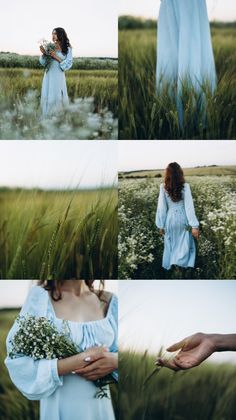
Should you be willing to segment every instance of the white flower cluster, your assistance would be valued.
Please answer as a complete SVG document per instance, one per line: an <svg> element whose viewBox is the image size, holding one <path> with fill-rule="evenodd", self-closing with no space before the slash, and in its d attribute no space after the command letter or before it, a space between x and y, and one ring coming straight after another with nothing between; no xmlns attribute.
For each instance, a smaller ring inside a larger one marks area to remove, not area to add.
<svg viewBox="0 0 236 420"><path fill-rule="evenodd" d="M62 333L58 331L53 322L44 317L37 317L30 315L25 316L18 316L16 320L19 326L18 330L11 341L11 351L8 356L15 359L19 354L31 357L35 360L42 359L46 359L48 360L56 358L61 359L67 357L72 356L81 352L80 348L74 344L70 337L70 332L68 324L64 321Z"/></svg>
<svg viewBox="0 0 236 420"><path fill-rule="evenodd" d="M74 140L72 139L89 140L97 139L104 140L114 140L118 138L118 124L117 119L114 119L112 113L105 108L96 113L94 111L95 107L93 98L78 98L65 109L53 116L47 119L42 119L39 107L39 102L38 91L30 90L23 99L15 104L13 109L9 110L7 106L5 110L3 103L1 106L0 121L0 138L8 140L36 139Z"/></svg>

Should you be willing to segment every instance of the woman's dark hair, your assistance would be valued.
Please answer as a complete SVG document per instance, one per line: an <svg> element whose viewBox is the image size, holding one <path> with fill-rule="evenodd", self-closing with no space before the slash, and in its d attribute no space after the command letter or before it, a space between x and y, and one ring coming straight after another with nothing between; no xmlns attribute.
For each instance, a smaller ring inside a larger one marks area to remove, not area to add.
<svg viewBox="0 0 236 420"><path fill-rule="evenodd" d="M183 171L181 167L178 163L174 162L171 162L167 167L165 172L164 183L164 187L168 194L172 200L172 201L177 202L181 200L182 198L182 192L184 185L185 181Z"/></svg>
<svg viewBox="0 0 236 420"><path fill-rule="evenodd" d="M60 44L62 52L65 54L69 53L68 52L68 48L72 46L71 45L66 33L66 32L63 28L59 27L55 28L52 30L55 31L57 35L58 40Z"/></svg>
<svg viewBox="0 0 236 420"><path fill-rule="evenodd" d="M61 294L61 290L62 284L67 281L65 280L38 280L38 285L42 286L45 290L50 291L51 298L55 301L57 301L61 299L62 298ZM98 294L96 290L95 292L94 285L94 281L96 280L84 280L90 291L97 294L99 298L101 298L103 294L104 286L105 282L104 280L100 280Z"/></svg>

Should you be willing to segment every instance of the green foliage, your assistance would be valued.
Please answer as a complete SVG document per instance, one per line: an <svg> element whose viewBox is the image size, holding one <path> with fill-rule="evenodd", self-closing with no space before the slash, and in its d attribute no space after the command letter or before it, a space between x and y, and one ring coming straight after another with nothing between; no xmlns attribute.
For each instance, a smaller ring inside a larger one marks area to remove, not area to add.
<svg viewBox="0 0 236 420"><path fill-rule="evenodd" d="M159 234L155 224L155 219L159 186L162 181L160 178L132 179L119 180L119 242L118 246L119 258L119 279L179 279L183 278L190 279L236 279L235 269L236 219L236 181L234 176L192 176L186 180L190 183L194 202L196 214L200 222L200 238L197 244L197 255L195 269L167 270L162 269L163 239Z"/></svg>
<svg viewBox="0 0 236 420"><path fill-rule="evenodd" d="M38 279L73 278L94 279L117 278L117 192L115 188L90 191L67 191L49 192L37 190L33 191L10 191L0 193L0 279Z"/></svg>
<svg viewBox="0 0 236 420"><path fill-rule="evenodd" d="M175 372L171 371L166 368L162 368L145 383L145 379L153 371L155 358L146 353L142 354L136 353L132 351L120 352L119 361L119 366L120 380L119 384L120 394L120 408L119 419L122 420L194 420L233 420L236 415L236 402L235 398L236 386L236 366L228 364L217 365L215 364L205 363L200 366L189 371Z"/></svg>
<svg viewBox="0 0 236 420"><path fill-rule="evenodd" d="M215 94L211 96L208 86L204 86L205 94L207 101L207 110L206 121L197 108L198 98L194 92L186 87L184 98L184 108L186 120L182 131L179 125L175 98L168 93L168 89L160 95L156 95L156 30L150 29L121 30L119 36L119 139L234 139L236 135L236 128L234 115L236 114L236 53L235 49L236 35L236 27L215 25L212 29L212 37L217 70L218 84Z"/></svg>

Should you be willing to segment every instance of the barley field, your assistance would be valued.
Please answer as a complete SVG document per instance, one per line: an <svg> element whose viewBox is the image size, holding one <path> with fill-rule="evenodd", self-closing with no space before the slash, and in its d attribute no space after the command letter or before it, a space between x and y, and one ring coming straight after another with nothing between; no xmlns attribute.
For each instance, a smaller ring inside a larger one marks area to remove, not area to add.
<svg viewBox="0 0 236 420"><path fill-rule="evenodd" d="M116 188L94 190L56 191L30 190L12 190L1 188L0 193L0 279L50 279L59 278L108 279L117 278L117 192Z"/></svg>
<svg viewBox="0 0 236 420"><path fill-rule="evenodd" d="M165 92L160 96L156 95L155 81L156 61L156 31L151 24L149 28L144 28L144 23L138 21L143 29L124 29L119 31L119 139L236 139L236 133L235 116L236 112L236 53L235 49L236 35L236 25L212 25L212 37L217 73L218 83L217 90L212 98L209 94L209 89L205 85L205 92L207 100L207 113L206 118L195 108L199 100L191 90L185 89L184 102L185 123L182 130L179 125L175 99ZM129 28L131 24L122 20L120 27ZM134 28L138 26L136 21Z"/></svg>
<svg viewBox="0 0 236 420"><path fill-rule="evenodd" d="M120 380L119 384L120 394L120 406L119 420L184 420L207 420L211 419L218 420L233 420L236 416L236 402L235 398L236 386L236 366L229 364L218 364L205 362L200 366L189 371L173 372L166 368L162 368L156 373L146 382L147 377L155 370L154 363L156 357L150 355L146 352L142 354L134 351L120 351L119 364Z"/></svg>
<svg viewBox="0 0 236 420"><path fill-rule="evenodd" d="M0 78L0 139L98 139L117 139L118 135L117 121L118 113L118 88L116 63L104 60L97 61L91 59L74 65L75 68L66 73L68 93L71 103L66 112L62 112L47 122L41 121L39 106L41 88L44 71L34 61L35 57L27 57L20 61L21 57L16 60L11 57L7 61L4 54L0 54Z"/></svg>
<svg viewBox="0 0 236 420"><path fill-rule="evenodd" d="M6 355L5 343L7 334L13 322L19 311L19 309L11 310L4 309L6 310L0 310L0 369L1 373L0 378L0 419L9 420L39 420L39 403L36 401L29 401L20 393L11 381L4 363ZM111 386L112 398L115 410L117 414L118 397L117 396L117 386Z"/></svg>
<svg viewBox="0 0 236 420"><path fill-rule="evenodd" d="M147 172L120 174L119 187L119 239L118 243L119 265L118 273L119 279L176 279L180 278L193 279L236 279L235 267L236 239L236 188L235 167L229 167L221 168L212 168L194 169L185 170L186 180L190 185L192 192L196 214L200 223L200 240L196 242L197 254L195 268L178 271L173 268L169 271L162 269L162 258L164 243L155 225L155 217L160 183L163 182L161 171L150 172L148 177ZM196 175L202 172L202 176ZM212 171L216 175L210 175Z"/></svg>

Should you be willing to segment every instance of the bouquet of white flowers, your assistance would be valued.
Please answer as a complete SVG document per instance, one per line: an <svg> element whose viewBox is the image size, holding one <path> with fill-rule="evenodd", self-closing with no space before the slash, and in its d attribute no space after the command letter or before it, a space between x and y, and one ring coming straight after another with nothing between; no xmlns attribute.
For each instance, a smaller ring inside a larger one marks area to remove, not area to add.
<svg viewBox="0 0 236 420"><path fill-rule="evenodd" d="M56 46L53 42L49 42L45 39L43 39L39 41L40 46L41 46L44 48L45 52L44 56L45 58L45 68L47 72L49 69L53 58L51 57L50 52L51 52L56 50Z"/></svg>
<svg viewBox="0 0 236 420"><path fill-rule="evenodd" d="M84 351L72 341L68 322L64 321L63 322L62 332L59 332L53 322L44 317L37 317L30 315L25 316L19 316L15 319L19 326L18 330L10 342L11 346L11 350L8 356L13 359L21 355L32 357L35 360L46 359L48 360L58 358L56 359L61 359L75 355ZM108 375L103 378L94 381L94 383L99 389L95 396L97 398L108 397L106 385L115 382L112 375Z"/></svg>

